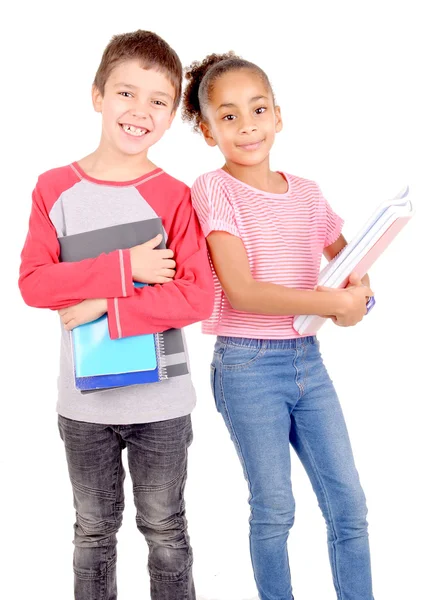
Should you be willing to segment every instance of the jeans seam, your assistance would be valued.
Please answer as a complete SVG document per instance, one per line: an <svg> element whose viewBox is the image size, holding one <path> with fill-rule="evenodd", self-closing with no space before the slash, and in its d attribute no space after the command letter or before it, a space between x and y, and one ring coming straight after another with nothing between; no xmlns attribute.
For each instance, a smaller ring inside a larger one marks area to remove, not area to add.
<svg viewBox="0 0 435 600"><path fill-rule="evenodd" d="M304 342L303 349L303 353L301 359L304 368L303 371L303 378L302 383L303 393L305 393L306 385L307 387L308 372L309 368L306 359L306 357L308 349L308 345Z"/></svg>
<svg viewBox="0 0 435 600"><path fill-rule="evenodd" d="M234 437L235 444L237 444L238 452L248 486L249 496L248 503L252 497L251 485L249 475L245 458L242 451L240 443L232 422L228 409L224 393L222 377L223 371L221 371L219 379L219 386L222 399L222 405L228 420L229 425L232 433ZM251 564L253 558L252 556L251 543L249 543L250 548ZM250 523L252 518L252 511L251 509L248 522ZM258 589L259 586L254 573L254 579ZM251 540L251 527L249 533L249 540ZM221 367L222 365L222 359L221 361Z"/></svg>
<svg viewBox="0 0 435 600"><path fill-rule="evenodd" d="M219 378L219 386L221 394L223 408L227 417L232 433L236 442L239 453L242 463L248 485L250 497L252 496L251 491L251 486L248 474L245 457L244 458L240 443L232 422L228 409L224 393L222 371Z"/></svg>
<svg viewBox="0 0 435 600"><path fill-rule="evenodd" d="M174 486L182 478L184 474L182 472L170 481L164 484L154 486L138 485L133 487L133 493L140 492L153 492L162 491Z"/></svg>
<svg viewBox="0 0 435 600"><path fill-rule="evenodd" d="M328 495L323 480L318 471L317 466L310 449L309 444L306 443L306 439L303 433L299 432L299 437L302 441L308 456L309 456L311 464L325 499L325 503L327 508L331 526L335 540L336 542L337 536ZM337 585L338 600L342 600L342 592L341 585L339 580L336 559L336 551L334 543L332 543L332 567Z"/></svg>
<svg viewBox="0 0 435 600"><path fill-rule="evenodd" d="M299 370L296 363L299 355L299 350L297 347L294 356L293 365L295 372L295 382L299 390L299 396L298 401L301 398L304 391L303 386L298 380L299 376Z"/></svg>

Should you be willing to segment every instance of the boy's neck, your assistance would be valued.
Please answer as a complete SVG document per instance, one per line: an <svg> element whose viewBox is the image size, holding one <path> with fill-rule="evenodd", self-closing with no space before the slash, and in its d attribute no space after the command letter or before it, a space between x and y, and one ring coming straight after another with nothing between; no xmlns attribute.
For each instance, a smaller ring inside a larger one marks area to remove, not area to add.
<svg viewBox="0 0 435 600"><path fill-rule="evenodd" d="M242 182L250 186L263 191L273 193L286 193L288 186L287 182L280 173L275 172L270 169L269 157L257 165L242 165L231 162L227 162L222 169Z"/></svg>
<svg viewBox="0 0 435 600"><path fill-rule="evenodd" d="M116 154L107 149L103 149L99 147L92 153L78 161L80 167L86 174L95 179L110 181L131 181L140 177L157 168L155 164L151 162L145 154L130 156Z"/></svg>

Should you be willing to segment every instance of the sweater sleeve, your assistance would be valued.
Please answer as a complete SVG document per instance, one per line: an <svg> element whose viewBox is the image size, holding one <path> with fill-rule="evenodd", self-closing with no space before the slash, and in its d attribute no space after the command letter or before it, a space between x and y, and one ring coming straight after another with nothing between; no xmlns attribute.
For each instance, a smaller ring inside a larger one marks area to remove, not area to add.
<svg viewBox="0 0 435 600"><path fill-rule="evenodd" d="M133 294L133 289L129 250L119 250L93 258L72 263L68 262L59 262L59 244L56 230L50 219L38 181L32 196L32 205L28 232L22 252L19 279L19 287L24 301L30 306L55 310L75 304L85 299L118 297Z"/></svg>
<svg viewBox="0 0 435 600"><path fill-rule="evenodd" d="M168 230L169 248L173 250L176 263L176 273L172 282L139 288L134 288L134 294L129 297L108 298L108 311L109 333L112 339L142 334L160 332L172 328L180 328L209 317L212 311L214 298L214 291L212 275L205 240L190 200L190 191L187 187Z"/></svg>

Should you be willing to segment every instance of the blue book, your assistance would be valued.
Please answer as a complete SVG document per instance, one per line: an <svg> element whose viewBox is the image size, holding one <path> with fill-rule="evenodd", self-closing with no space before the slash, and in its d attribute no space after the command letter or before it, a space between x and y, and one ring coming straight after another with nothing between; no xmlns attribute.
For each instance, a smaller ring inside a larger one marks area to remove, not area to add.
<svg viewBox="0 0 435 600"><path fill-rule="evenodd" d="M74 372L76 388L83 393L89 393L117 387L156 382L172 377L188 373L188 368L182 333L180 329L171 329L162 333L133 336L119 339L110 339L107 314L99 319L75 328L71 333ZM161 233L165 237L163 226L159 217L143 221L130 223L58 238L60 246L60 261L71 262L95 257L104 252L128 248L145 242ZM158 248L165 248L163 240ZM139 287L144 284L134 284Z"/></svg>

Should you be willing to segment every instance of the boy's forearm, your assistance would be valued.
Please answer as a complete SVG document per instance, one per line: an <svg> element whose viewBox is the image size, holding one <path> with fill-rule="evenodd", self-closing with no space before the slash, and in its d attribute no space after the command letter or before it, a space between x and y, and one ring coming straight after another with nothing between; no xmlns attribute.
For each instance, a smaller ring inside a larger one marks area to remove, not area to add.
<svg viewBox="0 0 435 600"><path fill-rule="evenodd" d="M156 333L172 328L181 328L209 317L212 311L214 296L211 278L193 282L179 280L164 284L141 288L135 288L133 297L108 299L108 310L109 334L112 339L150 333Z"/></svg>
<svg viewBox="0 0 435 600"><path fill-rule="evenodd" d="M48 257L41 257L39 264L25 249L23 253L19 281L20 291L25 302L30 306L58 310L75 304L86 299L122 297L132 295L134 291L131 272L130 260L128 251L117 251L107 254L103 254L96 258L75 262L58 263L56 256Z"/></svg>
<svg viewBox="0 0 435 600"><path fill-rule="evenodd" d="M214 299L214 288L212 275L204 239L196 231L193 241L194 250L189 256L185 256L185 249L180 252L185 260L177 261L177 271L173 281L163 284L158 284L141 288L134 288L133 295L129 297L108 299L108 317L110 338L115 339L135 335L160 332L172 328L180 328L205 319L209 317L212 311ZM188 243L188 236L184 240Z"/></svg>

